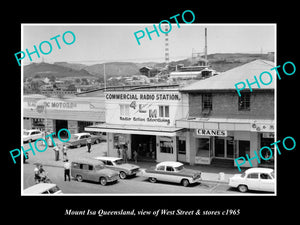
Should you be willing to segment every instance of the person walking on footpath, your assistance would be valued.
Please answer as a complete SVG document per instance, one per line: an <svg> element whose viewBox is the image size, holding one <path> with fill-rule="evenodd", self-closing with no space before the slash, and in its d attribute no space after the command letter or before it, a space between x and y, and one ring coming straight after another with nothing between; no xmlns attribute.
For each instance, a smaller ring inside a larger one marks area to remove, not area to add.
<svg viewBox="0 0 300 225"><path fill-rule="evenodd" d="M62 148L63 157L63 161L64 163L67 159L67 148L65 144L64 144Z"/></svg>
<svg viewBox="0 0 300 225"><path fill-rule="evenodd" d="M91 148L91 143L92 141L90 137L87 139L87 145L88 151L86 152L90 153L91 151L90 152Z"/></svg>
<svg viewBox="0 0 300 225"><path fill-rule="evenodd" d="M116 146L117 150L118 158L122 158L121 157L120 145L118 145Z"/></svg>
<svg viewBox="0 0 300 225"><path fill-rule="evenodd" d="M60 148L59 148L58 144L53 148L55 155L55 161L59 161L59 152Z"/></svg>
<svg viewBox="0 0 300 225"><path fill-rule="evenodd" d="M127 163L127 152L128 148L126 144L124 144L123 151L123 159L124 163Z"/></svg>
<svg viewBox="0 0 300 225"><path fill-rule="evenodd" d="M136 165L137 163L138 154L137 150L134 150L133 154L133 158L135 162Z"/></svg>
<svg viewBox="0 0 300 225"><path fill-rule="evenodd" d="M70 181L70 169L71 165L69 161L67 160L69 159L66 159L64 165L64 181L66 181L67 180L67 176L68 177L68 181Z"/></svg>

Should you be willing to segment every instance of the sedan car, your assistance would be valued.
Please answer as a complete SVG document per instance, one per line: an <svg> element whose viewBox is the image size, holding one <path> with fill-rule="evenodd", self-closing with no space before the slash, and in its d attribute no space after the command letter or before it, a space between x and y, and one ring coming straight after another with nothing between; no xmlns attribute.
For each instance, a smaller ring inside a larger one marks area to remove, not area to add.
<svg viewBox="0 0 300 225"><path fill-rule="evenodd" d="M104 163L106 167L119 172L119 176L121 179L125 179L128 176L135 176L139 170L140 168L140 167L133 164L125 163L122 162L124 161L120 158L116 157L96 157L94 158Z"/></svg>
<svg viewBox="0 0 300 225"><path fill-rule="evenodd" d="M43 133L39 130L35 129L31 129L29 130L24 130L23 133L23 142L31 142L36 140L40 138L43 138Z"/></svg>
<svg viewBox="0 0 300 225"><path fill-rule="evenodd" d="M70 139L66 144L66 146L71 147L78 147L78 148L82 146L87 144L87 141L90 137L91 141L91 144L96 144L101 142L102 140L103 142L103 137L101 136L96 135L92 135L89 133L74 133L76 134L72 134Z"/></svg>
<svg viewBox="0 0 300 225"><path fill-rule="evenodd" d="M186 169L182 163L178 162L169 161L165 161L165 162L158 163L155 168L147 169L144 172L143 176L148 177L149 181L153 183L157 181L165 181L169 182L180 183L184 186L186 187L190 184L197 183L201 181L201 172L196 170Z"/></svg>
<svg viewBox="0 0 300 225"><path fill-rule="evenodd" d="M251 169L247 169L244 173L240 174L236 174L232 177L229 180L229 186L236 188L241 192L246 192L249 190L265 191L270 192L274 192L275 188L275 181L274 170L270 168L249 168Z"/></svg>

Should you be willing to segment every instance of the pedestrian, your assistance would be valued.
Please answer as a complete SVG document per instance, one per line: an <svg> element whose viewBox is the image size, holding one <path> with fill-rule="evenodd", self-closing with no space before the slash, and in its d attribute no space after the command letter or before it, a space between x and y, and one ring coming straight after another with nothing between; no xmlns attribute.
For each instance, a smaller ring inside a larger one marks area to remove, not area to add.
<svg viewBox="0 0 300 225"><path fill-rule="evenodd" d="M138 154L137 150L134 150L133 155L134 160L137 165L137 163Z"/></svg>
<svg viewBox="0 0 300 225"><path fill-rule="evenodd" d="M59 151L60 149L58 144L53 148L55 155L55 161L59 161Z"/></svg>
<svg viewBox="0 0 300 225"><path fill-rule="evenodd" d="M86 152L90 153L91 151L90 152L91 148L91 143L92 141L90 137L87 139L87 145L88 151Z"/></svg>
<svg viewBox="0 0 300 225"><path fill-rule="evenodd" d="M124 144L123 149L123 159L124 163L127 163L127 152L128 148L126 144Z"/></svg>
<svg viewBox="0 0 300 225"><path fill-rule="evenodd" d="M69 161L67 160L69 159L66 159L64 165L64 181L66 181L67 179L66 178L68 177L68 181L70 181L70 169L71 165Z"/></svg>
<svg viewBox="0 0 300 225"><path fill-rule="evenodd" d="M119 145L116 146L117 150L118 158L121 158L121 154L120 147Z"/></svg>
<svg viewBox="0 0 300 225"><path fill-rule="evenodd" d="M36 184L40 182L39 169L39 165L38 164L34 165L36 166L34 169L34 179Z"/></svg>
<svg viewBox="0 0 300 225"><path fill-rule="evenodd" d="M65 144L64 144L62 148L63 157L63 161L64 163L67 159L67 148Z"/></svg>

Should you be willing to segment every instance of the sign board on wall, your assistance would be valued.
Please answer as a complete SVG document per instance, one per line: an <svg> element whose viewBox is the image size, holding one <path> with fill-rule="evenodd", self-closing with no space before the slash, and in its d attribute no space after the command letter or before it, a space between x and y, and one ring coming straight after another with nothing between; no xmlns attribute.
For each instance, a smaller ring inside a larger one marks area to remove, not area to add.
<svg viewBox="0 0 300 225"><path fill-rule="evenodd" d="M196 135L203 136L218 136L225 137L227 136L227 132L226 130L210 129L196 129Z"/></svg>
<svg viewBox="0 0 300 225"><path fill-rule="evenodd" d="M178 109L181 103L181 94L177 91L164 91L146 92L142 91L132 92L132 93L116 91L117 92L108 92L105 94L106 106L106 110L107 114L106 121L107 123L116 124L141 125L145 125L170 126L174 126L176 117L182 117L179 113L183 110Z"/></svg>
<svg viewBox="0 0 300 225"><path fill-rule="evenodd" d="M103 104L104 103L89 102L83 103L85 102L78 102L65 100L53 99L43 99L41 100L30 100L24 101L23 108L33 109L37 110L37 112L41 113L45 111L46 110L59 110L78 111L96 111L103 108L101 104Z"/></svg>

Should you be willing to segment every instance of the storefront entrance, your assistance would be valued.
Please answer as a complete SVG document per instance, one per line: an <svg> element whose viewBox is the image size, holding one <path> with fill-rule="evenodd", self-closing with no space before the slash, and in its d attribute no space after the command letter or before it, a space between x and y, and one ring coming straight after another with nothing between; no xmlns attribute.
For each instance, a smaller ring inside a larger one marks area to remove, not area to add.
<svg viewBox="0 0 300 225"><path fill-rule="evenodd" d="M132 134L131 137L131 147L132 153L135 149L137 151L138 155L138 160L145 161L155 161L156 159L156 136L148 135L140 135Z"/></svg>
<svg viewBox="0 0 300 225"><path fill-rule="evenodd" d="M62 128L68 129L68 121L66 120L55 120L55 130L56 134L62 129L64 129ZM65 131L63 131L60 133L60 137L67 138L68 133Z"/></svg>
<svg viewBox="0 0 300 225"><path fill-rule="evenodd" d="M218 158L222 158L233 159L234 157L234 148L235 150L234 143L234 138L229 136L227 137L215 137L214 139L214 143L215 147L214 156Z"/></svg>

